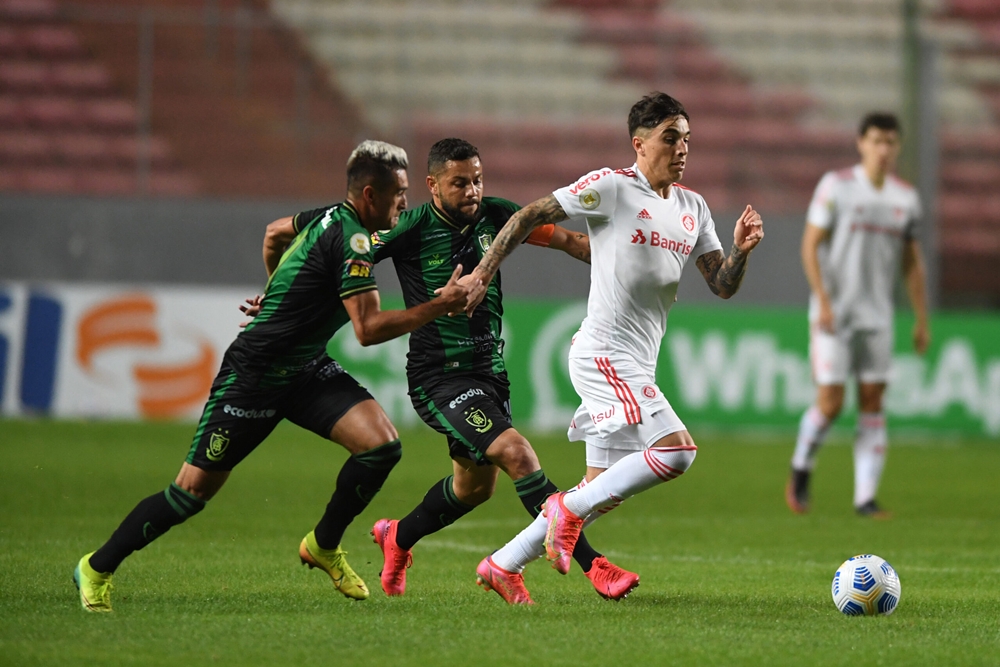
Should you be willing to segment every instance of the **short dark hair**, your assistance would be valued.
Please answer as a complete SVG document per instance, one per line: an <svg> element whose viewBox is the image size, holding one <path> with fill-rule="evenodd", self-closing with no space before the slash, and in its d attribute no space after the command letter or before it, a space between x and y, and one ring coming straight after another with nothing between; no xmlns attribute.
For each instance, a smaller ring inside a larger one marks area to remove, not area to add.
<svg viewBox="0 0 1000 667"><path fill-rule="evenodd" d="M869 129L873 127L885 131L895 131L900 134L902 134L901 126L898 117L894 114L886 112L871 112L864 116L859 126L859 137L863 137Z"/></svg>
<svg viewBox="0 0 1000 667"><path fill-rule="evenodd" d="M428 173L433 174L441 170L447 161L464 161L480 156L478 149L467 141L457 138L445 138L435 143L428 152L427 165Z"/></svg>
<svg viewBox="0 0 1000 667"><path fill-rule="evenodd" d="M379 190L392 186L395 182L395 172L400 169L405 169L409 166L406 154L402 148L385 142L373 140L365 140L351 154L347 163L347 187L349 192L358 192L369 184Z"/></svg>
<svg viewBox="0 0 1000 667"><path fill-rule="evenodd" d="M628 126L630 137L634 137L639 128L653 129L668 119L679 116L690 120L687 112L679 101L662 92L652 92L641 99L632 106L628 118Z"/></svg>

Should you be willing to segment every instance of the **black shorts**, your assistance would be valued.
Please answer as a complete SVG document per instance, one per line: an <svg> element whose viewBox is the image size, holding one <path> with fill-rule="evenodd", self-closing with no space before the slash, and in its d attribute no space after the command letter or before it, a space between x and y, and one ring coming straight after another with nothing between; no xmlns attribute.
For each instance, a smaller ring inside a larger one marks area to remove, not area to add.
<svg viewBox="0 0 1000 667"><path fill-rule="evenodd" d="M201 469L215 471L230 471L262 442L283 418L328 440L337 421L353 406L373 397L334 360L326 358L304 371L287 386L265 389L240 381L235 371L225 361L215 379L192 443L186 462Z"/></svg>
<svg viewBox="0 0 1000 667"><path fill-rule="evenodd" d="M424 382L411 388L409 393L414 408L424 422L447 437L451 457L469 458L479 465L491 465L484 453L497 437L511 427L509 386L505 376L471 375L449 375Z"/></svg>

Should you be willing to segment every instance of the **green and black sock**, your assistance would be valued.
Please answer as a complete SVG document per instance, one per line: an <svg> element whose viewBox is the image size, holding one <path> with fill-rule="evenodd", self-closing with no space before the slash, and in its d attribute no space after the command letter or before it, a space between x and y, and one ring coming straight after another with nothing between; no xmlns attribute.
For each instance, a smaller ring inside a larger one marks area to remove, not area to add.
<svg viewBox="0 0 1000 667"><path fill-rule="evenodd" d="M515 488L521 501L533 518L538 516L547 497L553 493L558 492L558 488L549 480L543 470L539 470L526 476L514 481ZM579 539L574 549L573 557L585 572L589 571L592 566L593 560L601 556L589 543L585 535L581 532Z"/></svg>
<svg viewBox="0 0 1000 667"><path fill-rule="evenodd" d="M134 552L141 549L173 527L183 522L203 509L206 503L173 483L163 492L157 493L139 502L129 515L125 518L106 543L90 557L90 565L97 572L114 572L124 559Z"/></svg>
<svg viewBox="0 0 1000 667"><path fill-rule="evenodd" d="M407 516L400 520L397 526L396 543L400 548L408 550L423 537L433 533L453 523L475 508L460 501L454 493L452 474L433 485L425 495L421 503L414 508Z"/></svg>
<svg viewBox="0 0 1000 667"><path fill-rule="evenodd" d="M364 510L379 491L393 468L400 459L402 454L400 440L395 440L378 447L352 456L345 462L338 476L336 488L323 516L315 528L315 537L318 546L323 549L333 549L338 546L348 525Z"/></svg>

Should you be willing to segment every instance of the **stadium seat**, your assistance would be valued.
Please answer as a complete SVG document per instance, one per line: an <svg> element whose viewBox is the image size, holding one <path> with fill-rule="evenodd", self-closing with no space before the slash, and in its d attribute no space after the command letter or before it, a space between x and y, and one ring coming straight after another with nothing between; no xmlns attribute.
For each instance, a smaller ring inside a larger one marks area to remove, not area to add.
<svg viewBox="0 0 1000 667"><path fill-rule="evenodd" d="M24 30L20 37L25 52L32 56L49 60L73 58L78 58L85 55L85 51L79 38L73 29L65 26L42 26Z"/></svg>
<svg viewBox="0 0 1000 667"><path fill-rule="evenodd" d="M25 98L23 102L24 116L28 125L39 128L67 128L80 126L84 120L82 114L82 104L74 98L41 96Z"/></svg>
<svg viewBox="0 0 1000 667"><path fill-rule="evenodd" d="M19 22L45 21L53 19L58 15L58 4L53 0L0 0L0 17L6 21Z"/></svg>

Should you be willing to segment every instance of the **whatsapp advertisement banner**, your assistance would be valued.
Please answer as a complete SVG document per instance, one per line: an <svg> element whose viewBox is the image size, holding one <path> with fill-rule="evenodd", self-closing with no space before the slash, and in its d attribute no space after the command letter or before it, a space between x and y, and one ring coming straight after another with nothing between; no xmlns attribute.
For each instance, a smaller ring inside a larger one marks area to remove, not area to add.
<svg viewBox="0 0 1000 667"><path fill-rule="evenodd" d="M808 331L804 310L752 308L726 305L715 307L681 305L673 310L659 357L656 381L681 418L691 427L703 424L732 429L743 425L793 427L814 396L808 353ZM914 354L910 337L913 320L897 316L893 376L886 398L886 411L892 425L1000 438L1000 317L942 314L932 319L932 346L924 358ZM505 358L511 383L511 404L516 427L533 430L564 431L579 402L568 377L566 358L570 340L586 313L585 302L506 300L504 319ZM404 371L407 342L405 338L365 349L360 346L347 326L331 342L330 353L374 393L397 425L411 425L419 420L410 405ZM385 307L400 306L390 301Z"/></svg>

